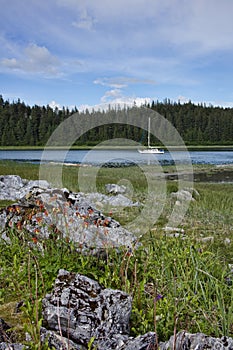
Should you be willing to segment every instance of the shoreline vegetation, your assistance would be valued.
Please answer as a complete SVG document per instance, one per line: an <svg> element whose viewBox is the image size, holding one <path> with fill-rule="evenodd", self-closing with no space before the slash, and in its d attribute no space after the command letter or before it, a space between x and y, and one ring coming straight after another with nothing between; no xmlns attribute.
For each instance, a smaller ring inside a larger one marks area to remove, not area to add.
<svg viewBox="0 0 233 350"><path fill-rule="evenodd" d="M0 151L6 151L10 150L14 151L27 150L42 150L46 149L57 150L62 150L66 149L75 150L90 150L94 148L98 149L109 150L116 150L120 149L125 150L136 150L140 147L134 146L115 146L111 145L107 146L100 145L96 144L98 145L92 146L84 145L67 147L65 146L30 146L0 146ZM186 147L188 151L196 151L194 150L203 151L233 151L233 144L231 145L203 145L199 144L201 145L193 145L187 146L189 145L181 146L169 146L169 152L170 151L183 150L185 146ZM165 150L168 150L168 148L166 147L161 147Z"/></svg>
<svg viewBox="0 0 233 350"><path fill-rule="evenodd" d="M175 231L165 232L164 226L174 204L172 193L176 192L178 187L176 180L167 180L167 201L160 216L153 227L140 240L141 246L128 256L124 248L118 250L110 249L102 256L77 253L77 247L72 242L68 243L62 239L41 241L42 251L32 244L29 248L27 232L23 228L12 227L7 233L12 243L0 239L1 268L0 285L0 316L12 326L18 337L17 341L24 341L25 330L31 336L30 349L40 349L40 326L42 322L41 299L51 291L59 269L63 268L93 278L106 288L120 289L130 294L134 298L131 319L131 335L135 336L151 331L156 331L160 341L164 341L177 332L184 329L192 333L202 332L212 337L233 336L233 241L232 237L233 183L212 183L194 182L194 198L190 205L182 223ZM96 189L103 194L107 183L130 183L133 190L130 199L144 203L148 189L145 176L136 168L100 168L96 179ZM39 165L32 164L0 161L0 174L15 174L27 179L38 180ZM132 208L113 208L112 213L114 219L124 226L141 212L140 206ZM63 167L64 186L72 191L78 191L77 182L79 167ZM194 173L199 171L208 174L218 168L205 165L194 166ZM24 299L24 305L18 314L14 313L15 305ZM171 172L175 169L171 166L163 168L165 172ZM1 202L1 206L5 207L13 202ZM92 175L94 167L85 169ZM155 303L157 294L162 297ZM41 240L38 232L37 240Z"/></svg>
<svg viewBox="0 0 233 350"><path fill-rule="evenodd" d="M56 108L54 109L49 106L29 106L20 100L11 102L4 100L0 94L0 146L38 146L43 148L58 127L62 125L62 129L58 129L61 140L53 140L54 144L66 144L68 140L72 140L73 146L91 147L99 143L112 139L117 139L133 140L139 144L147 145L147 127L148 115L154 115L151 130L156 130L156 133L151 134L151 145L164 147L162 143L169 144L175 143L174 134L173 130L168 128L168 125L172 125L176 130L187 145L191 147L201 145L209 146L216 145L216 147L223 145L232 147L233 139L232 141L233 129L232 108L225 108L195 104L190 101L184 104L173 102L167 98L162 102L153 100L151 104L131 107L125 106L123 108L110 106L107 110L78 111L76 107L71 110L64 107L61 109ZM68 118L74 128L68 127L66 122Z"/></svg>

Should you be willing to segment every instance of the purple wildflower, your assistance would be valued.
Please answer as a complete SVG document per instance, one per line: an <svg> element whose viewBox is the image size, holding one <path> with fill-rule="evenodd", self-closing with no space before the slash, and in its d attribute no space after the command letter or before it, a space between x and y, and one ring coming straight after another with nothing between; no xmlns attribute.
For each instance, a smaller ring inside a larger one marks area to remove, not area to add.
<svg viewBox="0 0 233 350"><path fill-rule="evenodd" d="M159 294L157 294L154 300L156 302L160 300L161 299L163 299L163 295Z"/></svg>

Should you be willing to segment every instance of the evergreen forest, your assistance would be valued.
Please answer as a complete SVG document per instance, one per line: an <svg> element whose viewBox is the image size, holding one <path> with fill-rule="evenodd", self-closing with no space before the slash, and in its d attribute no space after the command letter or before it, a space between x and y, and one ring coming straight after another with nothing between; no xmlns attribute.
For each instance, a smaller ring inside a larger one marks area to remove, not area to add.
<svg viewBox="0 0 233 350"><path fill-rule="evenodd" d="M45 146L50 136L60 123L75 113L79 117L83 119L86 116L101 117L109 113L113 121L117 119L120 114L125 113L135 113L135 119L139 107L109 108L107 111L90 111L88 110L80 112L76 107L71 110L64 107L61 109L56 108L54 109L49 106L30 106L19 100L11 102L5 100L0 94L0 146ZM145 105L140 108L149 108L157 112L171 122L177 130L187 145L233 145L233 108L228 108L209 106L202 104L196 105L190 101L183 104L166 99L162 102L154 101L150 104ZM126 138L131 139L137 142L146 143L146 135L143 136L143 130L135 126L113 123L110 125L104 125L90 130L79 138L75 143L75 145L91 146L108 139L116 138ZM152 143L159 144L159 141L152 137Z"/></svg>

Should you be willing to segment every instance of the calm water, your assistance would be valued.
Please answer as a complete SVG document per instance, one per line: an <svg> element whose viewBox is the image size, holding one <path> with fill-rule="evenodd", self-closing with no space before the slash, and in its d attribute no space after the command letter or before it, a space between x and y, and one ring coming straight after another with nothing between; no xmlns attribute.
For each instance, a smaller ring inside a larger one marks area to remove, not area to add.
<svg viewBox="0 0 233 350"><path fill-rule="evenodd" d="M0 160L10 160L26 162L40 163L41 161L46 162L57 162L76 163L105 165L112 164L132 164L130 163L139 164L143 163L145 164L149 163L151 164L160 162L160 165L177 163L185 163L189 162L189 157L190 157L192 164L212 164L216 165L227 164L233 164L233 151L192 151L188 152L176 151L171 153L167 152L159 155L153 155L141 154L135 150L71 150L67 151L59 150L52 150L44 152L41 150L2 150L0 153Z"/></svg>
<svg viewBox="0 0 233 350"><path fill-rule="evenodd" d="M59 150L52 150L44 152L41 150L36 150L18 151L9 150L5 151L0 151L0 160L11 160L25 162L41 163L41 161L46 162L63 162L67 163L101 164L112 164L116 163L122 164L126 163L131 164L149 163L151 164L159 162L161 165L174 163L174 161L178 163L185 163L189 162L189 157L190 157L192 164L233 164L233 151L194 151L186 152L178 151L156 155L141 154L135 150L130 151L126 150L113 151L111 150L71 150L67 151Z"/></svg>

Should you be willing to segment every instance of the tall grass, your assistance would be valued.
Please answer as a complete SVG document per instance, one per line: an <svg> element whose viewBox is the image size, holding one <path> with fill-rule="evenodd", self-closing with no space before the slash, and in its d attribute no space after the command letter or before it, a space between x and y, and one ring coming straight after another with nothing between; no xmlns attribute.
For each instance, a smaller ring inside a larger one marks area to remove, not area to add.
<svg viewBox="0 0 233 350"><path fill-rule="evenodd" d="M133 307L131 319L131 333L135 336L149 331L153 331L156 319L156 331L160 340L165 340L174 333L174 325L179 330L185 329L191 332L203 332L212 336L233 335L233 301L232 282L229 278L230 270L227 264L223 264L220 258L212 248L197 242L191 238L187 241L179 238L169 238L162 235L157 237L150 233L150 245L148 239L136 250L130 256L124 248L119 251L108 250L107 257L98 257L91 255L83 255L78 253L74 244L69 245L61 241L47 241L43 243L43 251L38 250L38 247L29 247L26 238L19 238L16 231L9 232L11 239L11 245L0 240L0 251L2 259L0 283L1 287L1 304L4 305L13 301L24 300L24 312L20 315L25 325L34 323L35 327L28 327L28 331L32 333L35 340L35 328L41 318L41 300L47 292L51 291L53 283L60 268L83 274L95 279L104 287L124 290L133 296ZM0 315L7 320L8 315L2 315L0 306ZM156 313L153 312L156 302ZM60 253L63 249L62 259Z"/></svg>

